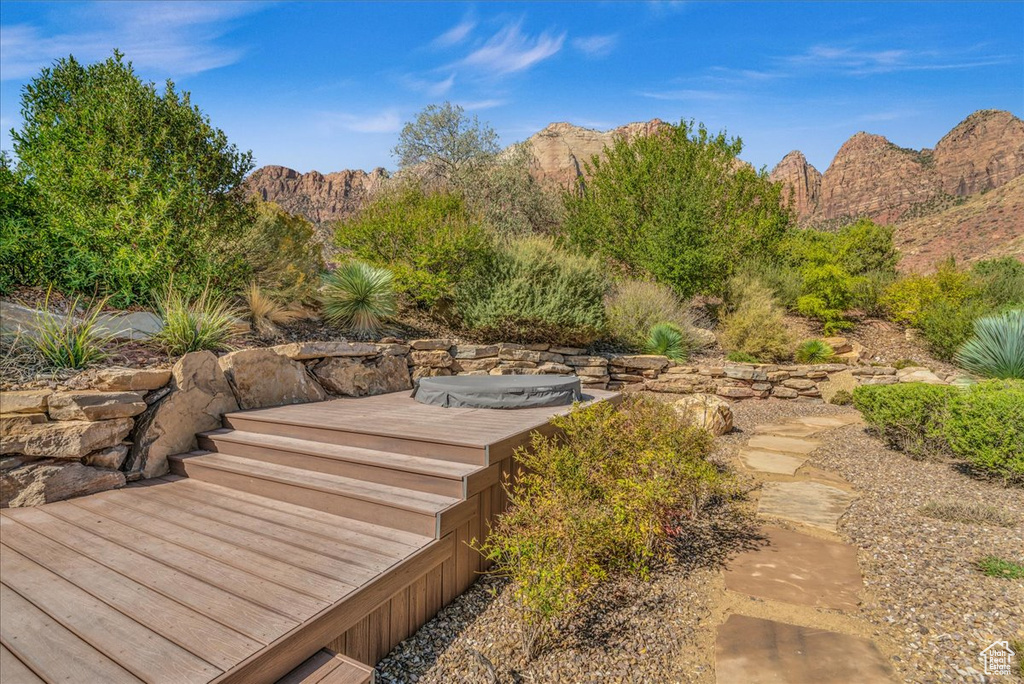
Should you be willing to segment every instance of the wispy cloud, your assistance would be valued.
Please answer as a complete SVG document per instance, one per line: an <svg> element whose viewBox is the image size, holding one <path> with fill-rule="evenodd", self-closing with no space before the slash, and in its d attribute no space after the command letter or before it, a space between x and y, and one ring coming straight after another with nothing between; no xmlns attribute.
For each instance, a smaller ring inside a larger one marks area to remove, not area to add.
<svg viewBox="0 0 1024 684"><path fill-rule="evenodd" d="M593 58L599 58L607 56L613 51L618 41L618 35L596 35L584 37L580 37L572 39L571 44L574 48L588 57Z"/></svg>
<svg viewBox="0 0 1024 684"><path fill-rule="evenodd" d="M479 111L499 107L508 104L508 100L500 99L483 99L485 100L465 101L457 102L457 104L467 111Z"/></svg>
<svg viewBox="0 0 1024 684"><path fill-rule="evenodd" d="M641 91L636 94L644 97L658 100L669 101L718 101L736 98L734 94L726 92L713 90L691 89L670 89L668 90L653 90Z"/></svg>
<svg viewBox="0 0 1024 684"><path fill-rule="evenodd" d="M380 111L367 114L355 114L343 112L321 112L317 118L317 126L322 134L332 134L340 130L363 133L393 133L399 131L402 125L402 118L394 107Z"/></svg>
<svg viewBox="0 0 1024 684"><path fill-rule="evenodd" d="M979 55L974 49L957 51L921 50L905 48L877 50L863 49L851 46L815 45L802 53L786 57L781 60L783 65L807 70L830 70L855 76L913 71L931 71L960 70L999 65L1014 61L1007 55Z"/></svg>
<svg viewBox="0 0 1024 684"><path fill-rule="evenodd" d="M476 22L470 19L465 19L437 37L431 42L431 46L438 48L444 48L453 46L461 43L469 37L476 25Z"/></svg>
<svg viewBox="0 0 1024 684"><path fill-rule="evenodd" d="M446 78L439 81L426 78L421 78L415 75L409 74L400 78L400 82L410 89L416 91L424 93L432 97L439 97L448 93L454 85L457 77L452 73Z"/></svg>
<svg viewBox="0 0 1024 684"><path fill-rule="evenodd" d="M34 24L0 25L0 80L27 79L57 59L72 54L81 61L93 61L107 57L117 47L140 69L155 69L170 76L186 76L236 63L245 54L242 49L226 45L223 39L235 19L260 9L263 3L243 2L178 2L170 0L160 3L91 3L82 14L81 29L52 31Z"/></svg>
<svg viewBox="0 0 1024 684"><path fill-rule="evenodd" d="M534 37L522 34L520 22L507 25L461 61L461 65L480 69L496 75L504 75L525 70L555 55L562 49L566 34L563 32L557 35L544 32Z"/></svg>

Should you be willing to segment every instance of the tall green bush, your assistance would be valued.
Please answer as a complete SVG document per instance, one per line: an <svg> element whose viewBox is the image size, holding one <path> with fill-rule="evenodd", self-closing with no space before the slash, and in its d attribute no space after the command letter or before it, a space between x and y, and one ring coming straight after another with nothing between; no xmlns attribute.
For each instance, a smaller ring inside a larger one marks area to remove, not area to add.
<svg viewBox="0 0 1024 684"><path fill-rule="evenodd" d="M792 222L790 211L783 206L781 184L769 182L767 175L742 164L737 157L743 146L739 139L709 133L705 127L682 122L643 136L617 139L603 160L596 157L587 163L588 179L565 196L566 213L564 231L571 242L588 253L597 253L673 287L680 296L687 297L699 292L718 293L737 262L749 255L772 253Z"/></svg>
<svg viewBox="0 0 1024 684"><path fill-rule="evenodd" d="M948 455L948 444L944 429L949 398L961 390L955 387L917 383L889 385L860 385L853 392L854 405L862 414L866 422L895 449L902 450L917 458L933 458Z"/></svg>
<svg viewBox="0 0 1024 684"><path fill-rule="evenodd" d="M598 259L559 249L551 240L539 236L516 240L498 250L488 271L460 286L457 309L465 326L478 334L498 339L512 339L525 342L542 341L585 346L604 332L605 320L603 299L610 285L604 264Z"/></svg>
<svg viewBox="0 0 1024 684"><path fill-rule="evenodd" d="M1024 482L1024 383L1017 381L985 381L951 395L945 427L945 433L953 454L978 468L1012 481Z"/></svg>
<svg viewBox="0 0 1024 684"><path fill-rule="evenodd" d="M407 183L395 191L386 193L366 207L355 217L336 225L335 242L339 248L372 265L388 269L394 274L394 288L422 307L442 309L451 305L457 286L481 272L491 260L493 252L492 240L482 225L468 209L465 201L459 194L443 192L427 192L417 184Z"/></svg>
<svg viewBox="0 0 1024 684"><path fill-rule="evenodd" d="M138 78L131 65L116 50L112 58L85 67L72 57L61 59L23 87L21 100L22 128L11 132L19 177L32 187L38 213L33 253L20 263L19 279L28 284L50 283L63 291L110 294L112 304L123 305L147 301L174 277L177 287L196 290L209 283L238 286L247 280L247 269L239 256L218 246L251 219L251 205L243 199L239 185L253 165L251 153L239 151L170 80L162 91ZM4 220L2 244L10 244L12 224Z"/></svg>
<svg viewBox="0 0 1024 684"><path fill-rule="evenodd" d="M757 279L744 275L737 275L730 279L727 291L728 309L720 324L719 342L732 358L751 357L761 362L781 361L791 357L794 341L786 326L782 307L778 305L770 289Z"/></svg>

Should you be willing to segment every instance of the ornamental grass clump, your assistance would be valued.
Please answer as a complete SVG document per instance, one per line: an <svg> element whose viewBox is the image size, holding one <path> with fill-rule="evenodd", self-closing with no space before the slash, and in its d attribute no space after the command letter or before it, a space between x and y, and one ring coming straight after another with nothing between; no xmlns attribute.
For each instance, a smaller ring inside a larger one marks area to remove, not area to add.
<svg viewBox="0 0 1024 684"><path fill-rule="evenodd" d="M371 334L380 330L386 320L394 316L397 310L397 303L392 273L386 269L375 267L360 261L350 261L337 269L325 278L325 286L321 293L324 318L330 323L339 325L358 333Z"/></svg>
<svg viewBox="0 0 1024 684"><path fill-rule="evenodd" d="M189 297L171 284L163 295L157 298L157 312L163 323L163 328L152 336L149 340L171 355L180 355L201 350L224 351L231 348L230 340L236 333L241 314L222 297L215 294L207 287L196 297Z"/></svg>
<svg viewBox="0 0 1024 684"><path fill-rule="evenodd" d="M826 363L833 357L835 353L832 347L822 340L818 339L812 339L804 342L798 346L794 354L794 358L798 363L809 364Z"/></svg>
<svg viewBox="0 0 1024 684"><path fill-rule="evenodd" d="M69 304L66 314L50 313L50 294L48 290L42 310L35 315L23 340L46 366L55 369L81 369L101 361L108 356L105 348L114 337L101 325L100 317L106 298L88 307L80 318L75 313L80 301L77 297Z"/></svg>
<svg viewBox="0 0 1024 684"><path fill-rule="evenodd" d="M256 283L252 281L243 294L246 313L246 317L259 334L267 336L277 336L280 332L279 326L293 323L307 314L296 306L286 306Z"/></svg>
<svg viewBox="0 0 1024 684"><path fill-rule="evenodd" d="M684 422L667 403L631 396L617 408L606 402L574 409L570 414L552 419L562 433L548 438L535 433L530 448L516 452L522 475L509 488L509 509L495 521L487 540L475 545L493 565L493 574L511 579L513 604L520 619L525 655L530 658L573 613L587 604L600 584L621 575L646 579L657 564L669 559L673 532L684 519L696 519L712 499L732 493L732 481L708 460L712 438L708 432Z"/></svg>
<svg viewBox="0 0 1024 684"><path fill-rule="evenodd" d="M974 336L961 346L956 356L957 363L967 370L982 376L997 379L1024 379L1024 309L1015 309L999 315L980 318L974 324Z"/></svg>
<svg viewBox="0 0 1024 684"><path fill-rule="evenodd" d="M607 319L607 338L632 349L641 350L646 346L653 326L662 323L669 323L677 327L684 337L684 342L690 350L705 346L695 332L695 318L689 307L679 299L670 287L656 282L633 280L624 280L616 284L605 300L605 311Z"/></svg>
<svg viewBox="0 0 1024 684"><path fill-rule="evenodd" d="M648 338L644 346L644 353L665 356L674 361L681 362L687 359L692 349L688 339L679 327L671 323L658 323L651 328Z"/></svg>

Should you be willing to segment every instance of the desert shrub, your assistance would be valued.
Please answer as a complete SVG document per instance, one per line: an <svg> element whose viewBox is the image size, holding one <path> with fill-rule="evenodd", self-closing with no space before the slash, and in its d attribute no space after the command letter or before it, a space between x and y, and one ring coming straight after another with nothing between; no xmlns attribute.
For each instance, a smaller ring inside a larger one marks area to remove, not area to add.
<svg viewBox="0 0 1024 684"><path fill-rule="evenodd" d="M289 214L273 203L261 202L257 204L254 220L246 224L231 240L220 245L222 249L232 250L242 258L246 272L259 287L273 292L281 301L290 302L313 300L324 268L321 244L316 238L312 224L303 217Z"/></svg>
<svg viewBox="0 0 1024 684"><path fill-rule="evenodd" d="M514 603L523 624L524 648L529 656L561 620L586 603L600 583L621 574L645 579L657 563L668 556L672 530L681 518L695 518L712 498L731 492L730 481L707 460L711 444L710 434L683 421L668 404L631 396L618 409L605 402L578 409L553 421L563 434L547 438L535 433L530 448L516 452L524 472L511 489L508 511L498 517L487 539L478 548L494 565L493 573L510 578Z"/></svg>
<svg viewBox="0 0 1024 684"><path fill-rule="evenodd" d="M490 260L493 250L490 237L482 225L467 208L465 200L458 194L442 192L428 193L418 185L406 184L394 191L387 192L371 203L353 218L335 225L335 242L338 247L369 264L390 270L394 277L394 288L422 307L442 310L450 305L458 285L476 276Z"/></svg>
<svg viewBox="0 0 1024 684"><path fill-rule="evenodd" d="M644 347L644 353L665 356L674 361L685 361L693 350L687 338L679 327L671 323L657 323L651 329L647 341Z"/></svg>
<svg viewBox="0 0 1024 684"><path fill-rule="evenodd" d="M295 305L289 306L281 302L279 298L262 289L257 283L253 282L246 289L243 294L245 316L257 332L263 335L273 336L278 335L280 331L279 326L291 323L304 317L305 313Z"/></svg>
<svg viewBox="0 0 1024 684"><path fill-rule="evenodd" d="M743 352L734 351L727 353L726 358L730 361L736 363L758 363L758 359L749 353Z"/></svg>
<svg viewBox="0 0 1024 684"><path fill-rule="evenodd" d="M971 269L971 275L983 298L993 310L999 310L1024 306L1024 262L1012 257L1005 257L1000 259L983 260L975 263Z"/></svg>
<svg viewBox="0 0 1024 684"><path fill-rule="evenodd" d="M805 341L798 346L794 354L794 358L798 363L811 364L824 363L828 361L834 356L834 352L833 348L822 340L815 339Z"/></svg>
<svg viewBox="0 0 1024 684"><path fill-rule="evenodd" d="M803 276L799 267L780 259L763 259L753 258L747 260L736 269L736 276L754 279L762 283L772 291L779 304L790 310L796 310L798 300L803 293Z"/></svg>
<svg viewBox="0 0 1024 684"><path fill-rule="evenodd" d="M885 439L891 447L905 452L916 458L942 457L949 454L949 447L944 428L950 397L962 390L953 387L915 383L889 385L863 385L856 388L853 393L854 404L874 431Z"/></svg>
<svg viewBox="0 0 1024 684"><path fill-rule="evenodd" d="M883 300L886 291L897 278L895 271L885 270L870 270L853 278L851 282L851 303L854 308L859 310L868 316L884 316L886 312Z"/></svg>
<svg viewBox="0 0 1024 684"><path fill-rule="evenodd" d="M944 433L953 454L978 468L1009 480L1024 481L1024 382L992 379L951 393L945 416Z"/></svg>
<svg viewBox="0 0 1024 684"><path fill-rule="evenodd" d="M378 331L386 320L394 316L397 310L397 305L392 273L385 268L378 268L357 260L351 260L325 277L321 298L324 318L329 322L362 333L372 333Z"/></svg>
<svg viewBox="0 0 1024 684"><path fill-rule="evenodd" d="M948 361L953 359L957 351L971 336L975 321L987 311L987 307L979 300L972 298L957 302L944 298L938 298L930 303L919 318L918 323L929 351L937 358Z"/></svg>
<svg viewBox="0 0 1024 684"><path fill-rule="evenodd" d="M11 133L19 177L30 183L35 202L37 232L28 244L30 254L21 254L17 277L26 284L48 283L64 292L107 293L116 306L148 301L173 278L178 285L195 291L208 282L217 287L238 287L248 279L244 260L232 250L219 248L252 218L251 204L238 189L252 165L251 153L239 151L191 101L188 92L178 92L169 80L162 90L140 78L116 50L112 58L87 66L70 57L60 59L23 87L21 97L22 128ZM20 224L4 222L6 230Z"/></svg>
<svg viewBox="0 0 1024 684"><path fill-rule="evenodd" d="M457 309L465 326L471 331L498 339L513 339L523 341L543 341L577 345L587 345L602 333L605 325L604 298L610 286L604 263L595 258L560 249L548 238L530 237L515 240L499 249L495 256L492 269L459 289Z"/></svg>
<svg viewBox="0 0 1024 684"><path fill-rule="evenodd" d="M730 278L728 289L729 311L721 320L719 341L728 352L741 352L763 362L783 360L791 354L793 342L785 325L784 312L776 302L770 290L759 281L742 276Z"/></svg>
<svg viewBox="0 0 1024 684"><path fill-rule="evenodd" d="M994 525L1011 528L1016 526L1018 519L1004 509L989 505L959 500L946 500L942 501L929 501L917 510L921 515L945 521L965 524Z"/></svg>
<svg viewBox="0 0 1024 684"><path fill-rule="evenodd" d="M984 377L1000 379L1024 379L1024 309L1016 309L998 315L979 318L974 321L972 337L960 347L956 355L957 362L965 369Z"/></svg>
<svg viewBox="0 0 1024 684"><path fill-rule="evenodd" d="M853 402L853 396L847 389L838 389L829 401L830 404L837 405L851 405Z"/></svg>
<svg viewBox="0 0 1024 684"><path fill-rule="evenodd" d="M936 272L928 275L913 274L897 280L888 288L882 298L882 303L892 320L916 327L920 326L922 318L937 300L945 300L952 306L958 306L975 292L969 273L958 269L953 260L948 260L940 264Z"/></svg>
<svg viewBox="0 0 1024 684"><path fill-rule="evenodd" d="M516 144L504 152L492 158L489 162L476 165L458 175L455 187L465 198L469 208L495 235L504 239L532 234L551 234L561 222L562 206L559 195L544 189L531 171L535 159L530 145L524 142Z"/></svg>
<svg viewBox="0 0 1024 684"><path fill-rule="evenodd" d="M48 292L43 306L30 323L28 333L20 338L46 366L56 369L82 369L101 361L108 356L106 346L112 341L112 336L104 327L100 318L106 300L100 300L87 307L81 315L76 314L81 300L77 297L69 303L65 314L50 312L50 293Z"/></svg>
<svg viewBox="0 0 1024 684"><path fill-rule="evenodd" d="M984 574L989 577L1005 579L1024 579L1024 563L1018 562L992 555L988 555L978 560L976 564L979 570Z"/></svg>
<svg viewBox="0 0 1024 684"><path fill-rule="evenodd" d="M179 355L202 350L223 351L231 348L230 340L236 333L237 320L242 317L240 312L229 305L227 301L206 288L197 296L191 297L172 283L156 301L157 312L164 326L148 340L171 355Z"/></svg>
<svg viewBox="0 0 1024 684"><path fill-rule="evenodd" d="M694 318L689 309L668 286L648 281L624 280L615 285L605 301L608 337L633 349L642 349L653 326L663 322L675 325L689 339L688 343L696 347L700 344L691 332L694 326Z"/></svg>
<svg viewBox="0 0 1024 684"><path fill-rule="evenodd" d="M587 181L564 195L566 214L563 228L569 241L588 253L596 253L671 286L682 297L698 293L718 293L738 262L749 256L774 253L778 243L792 222L792 215L782 201L782 184L769 182L766 174L736 162L743 145L739 139L709 133L704 126L680 121L679 125L666 125L648 135L618 138L602 158L587 160Z"/></svg>

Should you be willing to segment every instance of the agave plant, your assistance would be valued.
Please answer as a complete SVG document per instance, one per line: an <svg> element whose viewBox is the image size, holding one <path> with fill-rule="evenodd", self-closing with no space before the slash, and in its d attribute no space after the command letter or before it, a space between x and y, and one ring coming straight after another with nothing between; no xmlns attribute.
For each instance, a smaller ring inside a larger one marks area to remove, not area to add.
<svg viewBox="0 0 1024 684"><path fill-rule="evenodd" d="M673 323L658 323L651 328L644 347L645 353L665 356L675 361L685 361L691 349L687 339L682 330Z"/></svg>
<svg viewBox="0 0 1024 684"><path fill-rule="evenodd" d="M962 345L958 351L955 358L959 365L969 371L985 377L997 379L1024 379L1024 309L1016 309L1001 314L979 318L974 324L974 336Z"/></svg>
<svg viewBox="0 0 1024 684"><path fill-rule="evenodd" d="M804 342L797 348L794 354L795 360L799 363L809 364L818 363L824 363L831 359L834 355L834 349L822 340L818 339L812 339Z"/></svg>
<svg viewBox="0 0 1024 684"><path fill-rule="evenodd" d="M343 326L356 332L369 334L379 331L385 320L396 314L396 299L391 271L375 267L360 261L350 261L337 269L325 278L325 286L321 293L324 318L329 322Z"/></svg>

